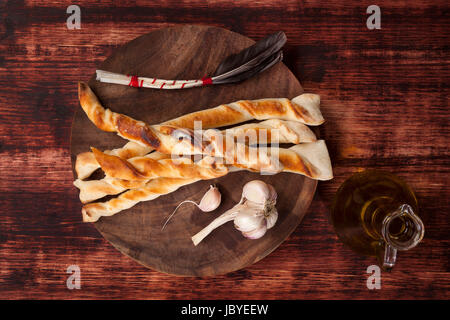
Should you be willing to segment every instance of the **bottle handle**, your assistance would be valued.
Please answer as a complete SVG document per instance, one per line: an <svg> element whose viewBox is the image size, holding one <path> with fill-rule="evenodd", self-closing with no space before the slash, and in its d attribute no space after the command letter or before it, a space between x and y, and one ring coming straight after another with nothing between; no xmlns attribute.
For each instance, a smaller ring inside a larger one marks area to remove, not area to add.
<svg viewBox="0 0 450 320"><path fill-rule="evenodd" d="M384 257L382 263L382 265L383 269L388 270L392 269L395 264L397 255L397 249L390 245L391 244L386 243L385 245L384 252Z"/></svg>

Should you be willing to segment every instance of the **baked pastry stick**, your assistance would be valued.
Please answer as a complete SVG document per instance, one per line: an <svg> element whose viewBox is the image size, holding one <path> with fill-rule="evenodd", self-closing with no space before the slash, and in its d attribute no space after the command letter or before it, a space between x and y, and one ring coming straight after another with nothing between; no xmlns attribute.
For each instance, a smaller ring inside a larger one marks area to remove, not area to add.
<svg viewBox="0 0 450 320"><path fill-rule="evenodd" d="M312 131L305 125L298 122L275 119L271 119L256 123L251 123L242 125L225 130L222 130L222 134L227 134L231 135L238 141L245 141L248 137L248 142L281 143L294 143L294 144L317 141L316 137ZM112 179L108 176L102 179L96 180L84 181L80 179L75 180L74 184L80 191L80 199L82 203L90 202L108 195L115 195L128 189L131 182L136 186L142 186L142 183L135 183L138 181L130 181L130 177L134 180L140 178L137 176L122 176L118 178L126 180ZM114 154L114 151L105 151L104 154L97 152L97 158L101 156L103 160L108 155L115 155L126 160L129 158L122 155ZM145 156L145 158L157 160L162 159L161 155L165 155L154 151ZM165 176L160 170L159 177L183 177L181 176L174 176L169 170L169 175L165 174ZM95 170L100 165L92 152L88 153L94 157ZM133 158L129 159L131 165L137 166L133 163L141 157L136 157L136 160ZM259 141L261 137L265 137L267 141ZM155 154L159 154L158 159L155 158ZM165 158L171 158L168 154ZM130 141L127 145L134 143Z"/></svg>
<svg viewBox="0 0 450 320"><path fill-rule="evenodd" d="M180 187L201 180L197 178L182 179L178 178L158 178L149 181L145 186L135 189L129 190L123 193L116 198L102 203L91 203L83 206L82 211L83 221L88 222L95 222L102 216L110 216L129 208L142 201L152 200L160 196L176 190ZM283 167L283 172L290 172L300 174L320 180L329 180L333 177L331 164L327 148L323 140L319 140L315 142L296 145L288 149L279 149L279 160ZM229 171L237 171L243 169L238 167L231 167Z"/></svg>
<svg viewBox="0 0 450 320"><path fill-rule="evenodd" d="M249 151L247 145L242 145L243 150L241 155L235 152L234 141L230 141L229 136L224 136L213 131L208 139L205 135L198 137L193 130L166 125L155 125L151 126L127 116L105 109L98 103L91 105L83 103L83 97L80 98L83 109L96 126L105 131L117 132L119 136L138 143L149 146L162 153L170 154L191 155L199 154L224 158L228 164L234 164L240 161L240 165L245 168L254 170L277 171L277 161L271 157L261 155L258 159L256 163L251 159L245 156ZM284 116L291 119L299 119L295 104L291 103L288 99L277 99L285 102L284 110L289 110ZM261 112L256 108L257 112Z"/></svg>
<svg viewBox="0 0 450 320"><path fill-rule="evenodd" d="M320 100L320 96L313 94L303 94L291 100L285 99L265 99L250 101L240 101L226 105L221 105L217 107L188 114L172 120L163 123L163 125L169 125L192 129L194 125L194 121L201 121L204 129L221 127L231 125L250 120L255 119L263 120L276 118L296 121L310 125L320 125L324 120L319 110ZM103 108L96 96L86 83L79 81L79 97L80 103L83 109L94 124L103 130L108 131L114 131L112 124L120 118L114 116L112 112ZM75 168L79 179L85 179L94 171L99 167L92 153L87 152L80 154L77 158ZM134 156L143 156L154 149L145 144L136 143L144 147L138 152L134 152L132 156L127 156L128 151L121 154L121 149L116 149L108 153L127 159ZM133 143L125 145L134 148L136 144Z"/></svg>
<svg viewBox="0 0 450 320"><path fill-rule="evenodd" d="M241 141L247 139L251 142L258 143L292 143L296 144L300 143L316 141L315 134L304 124L298 122L275 119L270 119L257 123L251 123L223 130L221 134L229 134L235 137L236 141ZM99 164L96 160L93 152L86 152L78 155L75 166L78 178L77 180L82 180L88 177L94 171L99 168ZM128 159L141 156L146 154L153 149L147 146L143 146L135 142L129 142L122 148L104 151L105 154L117 156L124 159ZM264 137L266 141L259 141Z"/></svg>
<svg viewBox="0 0 450 320"><path fill-rule="evenodd" d="M227 167L223 159L219 159L207 156L199 161L195 162L187 158L154 160L149 155L126 160L116 156L108 155L94 148L93 149L96 159L107 177L125 180L137 181L146 180L162 177L179 178L190 178L194 177L204 180L219 177L227 174ZM313 169L319 166L315 163L309 164L307 159L311 155L299 154L298 150L302 150L295 146L289 149L283 148L268 148L264 150L260 148L248 148L249 152L241 157L255 157L249 161L255 163L252 169L238 163L228 164L229 165L253 171L262 171L265 167L258 168L258 164L261 157L261 153L267 153L270 157L272 152L277 152L280 169L277 171L286 171L293 167L293 172L302 174L314 179L328 179L329 175L329 171L321 171L319 172ZM327 150L324 141L320 140L319 142L303 144L306 146L317 146L314 150L315 152L324 153L323 149Z"/></svg>
<svg viewBox="0 0 450 320"><path fill-rule="evenodd" d="M206 157L198 162L194 163L189 159L182 159L183 163L181 166L179 161L166 158L161 161L155 161L155 152L141 157L137 157L127 160L119 157L108 155L97 150L95 150L96 161L100 164L107 177L100 180L83 181L78 178L73 184L80 189L80 199L82 203L90 202L108 195L114 195L122 192L126 190L140 187L152 178L162 177L181 178L188 178L195 177L204 179L209 177L199 175L196 170L207 170L208 174L212 173L221 176L224 170L223 165L218 162L212 162L210 157ZM287 162L287 156L291 154L291 159L298 159L299 156L293 154L293 150L269 148L265 150L258 150L264 152L274 150L278 153L280 149L284 158L279 165L285 172L293 164ZM305 175L315 179L327 179L330 174L317 174L313 172L306 171ZM322 143L310 144L310 146L317 145L322 147ZM250 155L257 158L257 153ZM318 148L319 152L323 149Z"/></svg>
<svg viewBox="0 0 450 320"><path fill-rule="evenodd" d="M202 179L207 178L211 178L215 171L227 169L223 166L218 166L214 160L207 156L194 164L191 159L181 158L176 160L167 158L163 159L156 159L152 153L145 157L137 157L127 160L120 157L102 152L96 148L92 148L96 160L100 165L107 176L128 180L140 180L159 177L188 178L197 176ZM263 144L280 143L295 143L316 141L315 134L306 126L297 122L274 119L264 121L260 123L247 124L222 131L219 134L231 136L233 140L239 143ZM218 131L206 131L202 134L214 136ZM215 167L211 167L211 162Z"/></svg>
<svg viewBox="0 0 450 320"><path fill-rule="evenodd" d="M92 152L85 152L78 154L75 163L75 170L77 174L77 178L82 180L87 178L95 171L100 167L96 160ZM127 159L147 154L153 150L152 148L130 141L121 148L110 150L103 151L107 154L118 156L122 158Z"/></svg>
<svg viewBox="0 0 450 320"><path fill-rule="evenodd" d="M294 144L317 141L315 135L306 125L298 122L275 119L270 119L263 122L246 124L221 131L222 133L231 135L238 141L245 141L247 137L249 142L280 143L294 143ZM130 185L130 179L135 180L139 180L139 176L123 176L119 178L124 180L111 179L109 176L99 180L84 181L80 179L75 180L74 185L80 189L80 199L83 204L103 197L107 195L112 195L120 193L129 188L124 187L125 184ZM170 158L170 155L162 154L158 152L153 152L145 156L145 158L157 160ZM97 152L97 158L101 155L103 159L108 155L115 155L126 160L130 157L118 154L113 150L103 152L104 154ZM158 177L182 177L180 176L174 176L170 170L169 175L165 174L160 171ZM88 153L94 157L93 162L95 166L94 171L100 165L92 152ZM129 142L127 145L135 144L138 146L137 150L142 147L133 142ZM130 159L132 165L136 165L133 158ZM261 137L266 137L265 141L259 141ZM167 163L169 161L164 161L159 164ZM140 184L136 184L134 180L134 185L142 186Z"/></svg>
<svg viewBox="0 0 450 320"><path fill-rule="evenodd" d="M128 189L133 189L143 187L147 181L128 181L116 179L114 178L106 177L99 180L82 180L78 179L74 181L74 185L80 190L79 195L80 201L84 204L104 197L108 195L115 195L120 193ZM128 183L129 187L123 186Z"/></svg>
<svg viewBox="0 0 450 320"><path fill-rule="evenodd" d="M305 125L299 122L274 119L270 119L257 123L251 123L223 130L222 134L228 134L232 135L239 141L247 138L257 143L261 143L260 138L263 137L267 140L263 143L292 143L296 144L300 143L316 141L315 134ZM95 170L99 168L99 164L96 160L93 152L84 152L77 156L75 167L78 179L82 180L90 176ZM145 155L153 150L150 146L143 146L130 140L123 148L103 151L109 155L114 155L124 159L128 159Z"/></svg>
<svg viewBox="0 0 450 320"><path fill-rule="evenodd" d="M174 160L170 159L165 159L161 161L156 161L150 158L154 152L146 155L145 162L137 160L143 164L147 178L134 167L124 159L114 156L108 155L95 149L95 153L100 160L99 162L104 164L106 173L115 172L122 178L117 178L106 175L103 179L97 180L75 180L74 184L80 191L79 195L80 201L84 204L104 197L108 195L116 195L128 189L134 189L142 187L152 179L164 177L167 178L180 178L187 179L192 177L205 180L220 177L228 173L230 168L222 164L216 164L209 156L195 163L189 158L182 158ZM129 180L129 178L137 178L137 180Z"/></svg>
<svg viewBox="0 0 450 320"><path fill-rule="evenodd" d="M111 216L121 211L132 207L140 202L153 200L161 196L175 191L181 187L195 182L201 180L196 178L185 179L179 178L159 178L148 181L143 188L128 190L117 197L102 203L93 203L83 206L82 211L83 222L94 222L103 216Z"/></svg>
<svg viewBox="0 0 450 320"><path fill-rule="evenodd" d="M189 178L196 177L203 180L210 179L222 176L228 173L228 168L223 164L218 163L214 158L207 156L196 162L189 158L183 157L171 159L171 158L156 160L149 157L137 157L127 160L112 155L108 155L95 148L92 148L94 154L102 169L108 177L134 181L146 180L163 177L176 178Z"/></svg>
<svg viewBox="0 0 450 320"><path fill-rule="evenodd" d="M80 179L74 180L74 185L80 190L79 197L81 202L85 203L99 199L107 195L114 195L122 192L128 189L136 188L144 186L147 181L131 181L112 178L106 176L105 178L98 180L89 180L85 181ZM147 158L155 160L169 159L171 155L164 154L157 152L153 152L147 155L146 154ZM98 166L98 162L95 162ZM131 144L132 142L128 143Z"/></svg>

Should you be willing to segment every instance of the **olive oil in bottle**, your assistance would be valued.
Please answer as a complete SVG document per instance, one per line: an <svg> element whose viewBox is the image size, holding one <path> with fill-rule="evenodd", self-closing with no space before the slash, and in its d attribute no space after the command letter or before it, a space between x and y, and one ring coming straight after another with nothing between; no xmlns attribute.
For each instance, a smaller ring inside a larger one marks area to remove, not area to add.
<svg viewBox="0 0 450 320"><path fill-rule="evenodd" d="M380 263L385 269L393 268L396 258L397 250L407 250L417 245L422 239L424 232L423 223L417 215L418 209L417 199L409 186L401 179L391 173L375 170L366 170L351 177L344 182L338 190L333 203L331 218L334 228L341 241L360 254L379 257Z"/></svg>

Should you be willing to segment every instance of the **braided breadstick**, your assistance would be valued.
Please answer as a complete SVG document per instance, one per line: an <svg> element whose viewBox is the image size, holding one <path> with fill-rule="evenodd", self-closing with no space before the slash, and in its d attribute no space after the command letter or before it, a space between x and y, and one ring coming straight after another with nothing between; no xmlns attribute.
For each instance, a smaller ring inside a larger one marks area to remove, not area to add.
<svg viewBox="0 0 450 320"><path fill-rule="evenodd" d="M221 163L213 158L208 156L197 162L184 158L174 160L170 159L165 159L157 161L147 156L137 157L127 160L115 156L107 155L98 150L94 149L94 153L103 170L108 177L127 180L147 180L159 177L184 178L197 178L202 180L216 178L227 174L227 168ZM323 139L315 142L296 145L288 149L280 148L267 149L267 152L275 151L277 153L280 167L279 172L284 171L292 172L304 175L316 180L327 180L331 178L331 165L326 146ZM256 159L252 160L256 162L260 159L262 150L257 150L261 153L253 153ZM249 169L236 163L230 166Z"/></svg>
<svg viewBox="0 0 450 320"><path fill-rule="evenodd" d="M162 153L187 155L196 154L200 154L224 158L228 164L234 164L239 160L244 168L255 170L259 170L263 169L266 171L276 170L276 161L270 157L258 158L256 163L246 155L249 153L248 147L244 145L241 154L235 153L234 141L230 141L221 135L216 135L211 143L206 143L203 138L199 141L192 130L165 125L158 125L150 126L141 121L136 120L124 115L103 108L99 103L89 104L84 103L83 95L81 94L80 99L81 105L88 116L101 130L116 132L121 136L125 138L154 148ZM305 119L298 116L299 112L302 108L292 103L287 99L277 99L285 104L277 103L285 112L279 112L280 117L281 116L296 120ZM268 115L257 108L249 107L253 104L247 101L241 101L233 104L240 105L246 105L246 111L251 110L254 118L263 117ZM262 99L252 103L260 104ZM253 118L248 115L248 119Z"/></svg>
<svg viewBox="0 0 450 320"><path fill-rule="evenodd" d="M77 174L78 179L85 179L89 177L93 172L99 168L99 165L96 160L92 152L84 152L77 155L75 166L75 170ZM127 159L135 157L144 155L152 151L152 148L130 141L121 148L110 150L103 151L107 154L118 156L122 158Z"/></svg>
<svg viewBox="0 0 450 320"><path fill-rule="evenodd" d="M246 138L250 138L249 143L261 144L282 143L291 143L296 144L308 142L312 142L317 140L315 134L305 125L300 122L275 119L271 119L256 123L251 123L242 125L224 130L220 131L224 135L229 135L234 137L237 141L241 141ZM265 138L268 141L261 141ZM253 141L251 141L251 137L254 137Z"/></svg>
<svg viewBox="0 0 450 320"><path fill-rule="evenodd" d="M253 135L259 138L262 130L266 130L267 139L269 143L277 142L282 143L300 143L317 141L315 135L308 127L303 124L298 122L275 119L270 119L263 122L247 124L221 131L224 134L229 134L234 136L238 141L243 139L244 137ZM124 191L130 188L130 181L106 178L100 180L82 181L80 177L73 184L80 189L80 199L83 204L103 197L107 195L114 195ZM121 158L128 159L129 157L123 154L118 155L113 153L115 150L103 153L110 155L116 155ZM92 155L96 170L99 165L92 151L85 154ZM138 177L131 176L116 175L117 178L125 179L129 178L138 179ZM146 158L155 159L156 151L146 156ZM133 166L137 166L132 157L129 161ZM170 175L160 175L160 177L174 177ZM277 130L278 135L272 133L273 129ZM107 175L114 176L112 172L106 172ZM102 156L102 160L106 158L98 153L97 157ZM133 144L138 145L130 141L127 145ZM145 169L137 167L141 171ZM170 157L166 155L166 159ZM136 185L141 186L141 184Z"/></svg>
<svg viewBox="0 0 450 320"><path fill-rule="evenodd" d="M106 177L100 180L96 180L84 181L80 179L75 180L73 184L80 190L79 198L82 203L85 203L99 199L107 195L114 195L124 191L128 189L142 187L147 181L130 181L115 179L108 177ZM155 160L159 160L166 159L170 158L170 155L164 154L157 152L153 152L149 154L148 153L147 158ZM113 150L108 154L113 154ZM94 156L95 163L98 165L96 161ZM126 145L134 143L130 142ZM89 154L93 155L91 152Z"/></svg>
<svg viewBox="0 0 450 320"><path fill-rule="evenodd" d="M297 121L309 125L321 125L324 121L319 109L320 97L315 94L302 94L291 100L284 98L252 100L253 101L243 100L209 109L196 112L175 119L163 124L188 128L192 128L194 120L201 121L203 128L210 128L226 126L254 119L263 120L276 118L286 120ZM103 108L98 99L86 83L79 82L79 98L81 106L91 121L100 129L104 131L123 133L125 127L129 121L146 126L143 122L137 121L125 116Z"/></svg>
<svg viewBox="0 0 450 320"><path fill-rule="evenodd" d="M88 222L95 222L102 216L109 216L129 208L142 201L146 201L154 199L159 196L168 193L167 190L176 190L181 186L201 180L197 178L184 179L170 178L159 178L150 181L143 187L127 191L116 198L103 203L91 203L84 206L82 210L83 217L83 221ZM332 172L331 163L325 143L322 139L315 142L296 145L288 149L279 149L279 160L283 167L283 171L296 173L320 180L327 180L332 179ZM233 167L229 171L236 171L242 169ZM160 184L164 192L159 193Z"/></svg>
<svg viewBox="0 0 450 320"><path fill-rule="evenodd" d="M222 105L214 108L203 110L189 114L180 117L162 124L188 128L193 128L194 121L202 121L202 127L206 129L225 126L235 124L253 119L268 119L277 118L297 121L312 125L319 125L324 121L319 109L320 99L319 95L309 94L303 94L290 101L286 99L266 99L251 101L240 101L227 105ZM105 110L101 105L98 99L86 83L79 82L79 99L82 107L88 116L98 127L108 131L112 131L111 121L117 120L109 110ZM83 157L77 157L76 164L76 168L79 179L84 179L99 167L92 153L83 153ZM152 150L149 146L146 146L142 153L135 153L134 156L140 156L144 155ZM116 153L112 153L126 159L130 158L123 155L116 154L121 149L115 149Z"/></svg>
<svg viewBox="0 0 450 320"><path fill-rule="evenodd" d="M151 176L152 172L153 158L151 154L141 157L136 157L127 161L118 157L106 156L100 152L96 154L100 163L105 164L104 169L107 176L106 178L99 180L86 181L76 180L74 185L80 189L80 200L85 203L101 198L107 195L114 195L122 192L128 189L132 189L141 187L150 179L136 181L122 180L122 178L133 178L135 173L139 173L138 179L142 176L147 177ZM330 162L326 147L322 140L315 143L305 143L300 147L294 146L289 149L274 149L279 153L280 165L283 171L285 171L303 174L314 179L323 180L331 179L332 175ZM178 169L169 174L170 177L192 177L203 178L192 174L192 168L186 173ZM308 165L308 159L312 156L308 153L314 153L312 165ZM205 162L192 164L197 165L205 166ZM220 171L214 173L220 177ZM207 162L207 166L211 166L211 162ZM316 168L322 168L319 172ZM203 161L210 158L206 157Z"/></svg>
<svg viewBox="0 0 450 320"><path fill-rule="evenodd" d="M128 189L123 187L118 180L113 178L106 177L100 180L96 180L84 181L79 179L75 180L73 184L80 190L79 196L80 200L83 204L102 198L107 195L113 195L118 194ZM139 182L134 184L133 187L136 188L144 186L146 184Z"/></svg>
<svg viewBox="0 0 450 320"><path fill-rule="evenodd" d="M216 163L214 159L208 156L195 163L190 158L168 159L155 160L149 157L137 157L130 160L126 160L119 157L103 153L97 149L92 148L95 158L107 176L125 180L147 180L161 177L178 178L198 178L203 180L210 179L222 176L228 173L228 169L225 165Z"/></svg>
<svg viewBox="0 0 450 320"><path fill-rule="evenodd" d="M288 121L276 119L271 119L257 123L251 123L228 129L222 131L222 134L229 134L235 137L239 141L245 139L245 137L255 137L255 142L259 143L259 139L263 136L268 140L263 143L292 143L296 144L306 142L311 142L316 140L314 133L305 125L301 123L293 121ZM92 152L86 152L78 155L75 168L79 179L85 179L94 171L100 167ZM142 146L135 142L128 142L123 148L104 151L105 154L117 156L124 159L129 159L133 157L138 157L147 153L153 149L146 146ZM275 134L273 129L277 129Z"/></svg>
<svg viewBox="0 0 450 320"><path fill-rule="evenodd" d="M186 158L182 158L183 164L179 159L176 163L171 159L155 160L153 156L145 157L137 157L133 158L128 161L119 157L107 154L93 148L93 152L97 162L99 163L106 175L111 177L128 180L139 180L160 177L174 177L182 178L197 177L203 179L208 178L212 178L211 174L219 170L224 170L224 168L214 167L204 168L204 166L211 162L205 161L208 157L204 158L201 162L197 162L194 167L191 160ZM276 120L267 120L260 123L247 124L226 130L226 134L232 135L234 139L240 141L245 139L245 137L253 136L252 142L258 143L262 132L265 129L264 136L269 137L262 142L265 143L270 142L288 143L311 142L316 140L314 133L303 124L290 121Z"/></svg>
<svg viewBox="0 0 450 320"><path fill-rule="evenodd" d="M199 180L193 178L189 179L171 178L160 178L149 181L144 187L141 188L130 190L122 194L118 197L103 203L94 203L86 205L82 208L83 222L95 222L102 216L111 216L121 211L132 207L141 201L147 201L155 199L162 195L164 195L175 191L182 186L193 183Z"/></svg>

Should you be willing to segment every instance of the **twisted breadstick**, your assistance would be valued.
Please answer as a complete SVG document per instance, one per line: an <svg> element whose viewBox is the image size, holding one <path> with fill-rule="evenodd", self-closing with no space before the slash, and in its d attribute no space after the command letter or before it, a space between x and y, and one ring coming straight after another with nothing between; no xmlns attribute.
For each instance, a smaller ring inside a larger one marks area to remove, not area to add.
<svg viewBox="0 0 450 320"><path fill-rule="evenodd" d="M262 130L266 134L268 143L272 143L276 142L283 143L300 143L317 141L314 133L305 125L298 122L275 119L271 119L256 123L246 124L221 131L222 133L232 135L239 141L247 137L255 136L257 141L261 136ZM80 177L73 184L80 189L80 199L83 204L103 197L107 195L114 195L124 191L130 188L130 181L106 178L100 180L82 181ZM134 175L132 176L116 175L113 173L105 170L107 163L103 167L107 175L122 179L139 179L139 177ZM103 152L108 155L116 155L121 158L128 159L128 154L114 154L115 150ZM140 171L146 171L133 161L136 159L130 158L130 163ZM155 160L155 154L163 155L154 151L145 157ZM95 169L100 165L92 152L87 153L94 158ZM177 176L162 174L160 173L160 177L182 177L181 175ZM129 142L127 146L132 144L137 145L139 149L143 147L133 142ZM96 157L101 157L105 161L106 157L98 153ZM134 185L139 187L143 185L134 183ZM166 155L166 159L170 157ZM139 155L135 158L139 159ZM274 129L278 132L273 132Z"/></svg>
<svg viewBox="0 0 450 320"><path fill-rule="evenodd" d="M320 98L318 95L310 94L303 94L290 101L287 99L266 99L251 101L241 101L204 110L185 115L162 124L167 125L189 128L193 128L194 121L202 121L202 127L206 129L230 125L253 119L268 119L277 118L297 121L312 125L320 125L324 120L319 110ZM118 121L121 117L114 116L112 112L103 108L95 95L86 83L79 82L79 98L81 106L88 116L100 129L107 131L114 131L113 122ZM81 157L77 157L76 164L76 169L79 180L87 177L99 167L92 153L83 153ZM144 155L153 149L146 145L141 153L134 153L133 156L140 156ZM120 149L116 149L111 154L119 156L126 159L131 158L124 155L119 155ZM129 118L123 115L122 119L126 122Z"/></svg>
<svg viewBox="0 0 450 320"><path fill-rule="evenodd" d="M125 192L116 198L103 203L90 203L82 207L83 221L92 222L96 221L102 216L109 216L129 208L142 201L146 201L154 199L159 196L168 193L167 190L176 190L181 186L201 180L197 178L181 179L173 178L157 178L149 181L145 186ZM319 141L296 145L288 149L279 149L279 160L283 167L282 171L296 173L320 180L327 180L332 179L332 172L331 163L324 140ZM230 171L240 170L241 168L232 167ZM160 192L160 187L161 185L162 191Z"/></svg>
<svg viewBox="0 0 450 320"><path fill-rule="evenodd" d="M228 169L225 165L216 163L214 159L208 156L195 163L190 159L186 158L172 159L166 159L156 160L149 157L138 157L128 160L123 159L119 157L105 154L97 149L92 148L95 158L107 176L125 180L147 180L161 177L180 178L198 178L203 180L210 179L222 176L228 173Z"/></svg>
<svg viewBox="0 0 450 320"><path fill-rule="evenodd" d="M162 153L171 154L181 154L185 155L196 154L200 154L225 158L228 164L233 164L240 161L243 168L255 170L276 171L277 162L273 159L269 157L259 157L257 160L248 158L249 151L247 146L242 146L241 154L235 151L234 145L234 141L231 142L222 135L216 135L211 143L207 143L206 139L201 138L200 142L191 129L182 129L167 125L157 125L151 126L142 122L104 108L98 103L90 104L82 103L85 100L81 94L80 99L83 109L94 124L102 130L116 132L121 136L125 138L151 147ZM278 104L283 110L288 111L284 113L278 112L281 116L296 120L303 119L306 117L299 117L299 111L303 109L297 106L286 99L277 99L284 102ZM241 101L233 104L246 106L246 112L252 111L255 118L264 117L268 113L261 113L261 110L252 106L252 103L245 101ZM258 100L255 104L263 104L262 100ZM246 118L251 119L250 115Z"/></svg>
<svg viewBox="0 0 450 320"><path fill-rule="evenodd" d="M87 178L96 170L100 167L94 156L92 152L84 152L77 155L75 166L75 170L77 174L78 179L82 180ZM145 155L153 150L152 148L147 146L143 146L135 142L130 141L121 148L110 150L103 151L107 154L118 156L125 159L133 158L133 157Z"/></svg>
<svg viewBox="0 0 450 320"><path fill-rule="evenodd" d="M305 125L299 122L276 119L271 119L256 123L251 123L242 125L224 130L220 131L224 135L233 136L237 141L241 141L247 138L249 139L249 143L253 144L290 143L296 144L308 142L312 142L317 140L315 134ZM206 130L204 134L208 135Z"/></svg>
<svg viewBox="0 0 450 320"><path fill-rule="evenodd" d="M127 161L117 157L113 160L111 156L106 156L101 153L96 154L100 163L105 163L107 177L101 180L83 181L78 179L73 184L80 189L80 200L84 203L90 202L108 195L114 195L122 192L128 189L132 189L141 187L150 179L134 181L124 180L120 178L132 178L135 172L139 172L139 177L146 176L154 163L152 153L142 157L136 157ZM282 171L291 172L305 175L311 178L321 180L327 180L332 178L332 174L331 165L325 143L320 140L315 143L306 143L298 146L294 146L289 149L275 149L279 154L279 160ZM183 177L183 171L176 171L170 173L171 177ZM201 166L213 166L212 162L200 162ZM202 178L191 174L192 168L188 173L190 177ZM215 173L218 178L224 170ZM237 163L234 168L231 165L230 169L237 169ZM203 161L211 158L206 157ZM117 161L120 165L115 165ZM194 167L200 163L195 163Z"/></svg>
<svg viewBox="0 0 450 320"><path fill-rule="evenodd" d="M74 185L80 190L79 197L81 202L85 203L99 199L107 195L114 195L122 192L128 189L142 187L147 181L130 181L118 179L114 179L109 177L106 177L100 180L95 180L85 181L78 179L74 181ZM170 158L170 155L164 154L157 152L153 152L149 154L148 153L147 158L155 160L159 160L166 159ZM94 156L95 163L98 165L96 161ZM108 153L112 155L112 152ZM127 144L131 144L131 142ZM93 157L93 153L91 153Z"/></svg>
<svg viewBox="0 0 450 320"><path fill-rule="evenodd" d="M198 179L190 178L192 179L170 178L160 178L149 181L144 187L141 188L130 190L122 194L118 197L103 203L94 203L86 205L82 208L83 222L95 222L102 216L111 216L121 211L132 207L141 201L147 201L155 199L162 195L164 195L175 191L182 186L198 181Z"/></svg>
<svg viewBox="0 0 450 320"><path fill-rule="evenodd" d="M127 180L147 180L159 177L184 178L197 178L202 180L216 178L224 175L228 173L227 168L220 160L207 156L198 162L194 162L190 159L185 158L177 159L165 159L157 161L148 156L138 157L127 160L114 156L105 154L98 150L94 149L94 153L103 170L108 177ZM320 140L315 142L296 145L288 149L282 148L266 149L267 154L273 152L277 153L280 169L279 171L286 171L304 175L313 179L322 180L327 180L332 178L331 164L326 146L324 140ZM244 169L250 169L235 162L232 166ZM256 163L261 156L261 149L260 152L254 154Z"/></svg>
<svg viewBox="0 0 450 320"><path fill-rule="evenodd" d="M118 194L128 189L122 185L121 181L113 178L106 177L100 180L96 180L84 181L79 179L75 180L73 184L80 190L79 196L80 200L83 204L105 197L107 195L113 195ZM143 182L139 181L136 183L134 183L132 187L136 188L144 186L147 181Z"/></svg>
<svg viewBox="0 0 450 320"><path fill-rule="evenodd" d="M202 179L214 177L210 175L219 170L224 170L224 167L205 168L204 165L208 164L207 157L193 166L192 160L183 158L181 163L179 159L176 163L171 159L155 160L153 156L145 157L137 157L133 158L128 161L119 157L107 154L93 148L93 152L97 162L99 163L106 175L111 177L128 180L139 180L160 177L186 178L193 177L197 177ZM276 120L267 120L260 123L247 124L226 130L226 134L232 135L234 139L241 141L248 137L252 137L248 140L257 144L262 132L266 138L263 143L271 142L288 143L311 142L316 140L314 133L303 124L290 121Z"/></svg>

